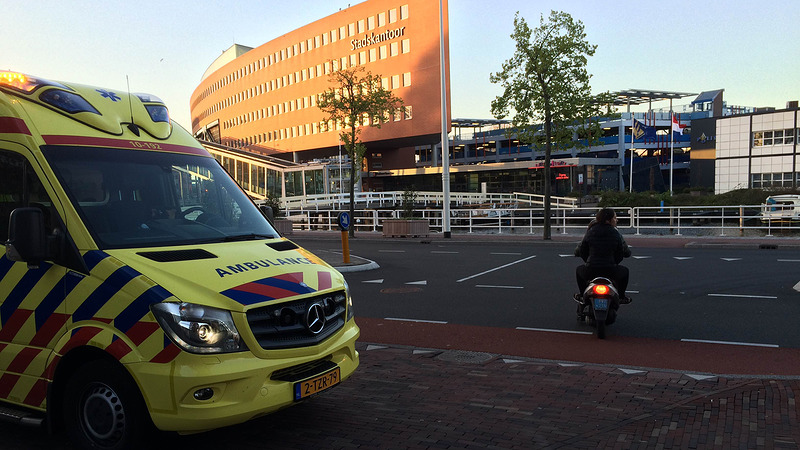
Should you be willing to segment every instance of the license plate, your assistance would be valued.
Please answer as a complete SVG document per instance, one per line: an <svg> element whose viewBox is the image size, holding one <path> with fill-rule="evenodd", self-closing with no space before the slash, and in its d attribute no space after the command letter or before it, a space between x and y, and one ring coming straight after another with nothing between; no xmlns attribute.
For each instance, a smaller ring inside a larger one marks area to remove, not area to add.
<svg viewBox="0 0 800 450"><path fill-rule="evenodd" d="M608 308L608 299L606 298L594 298L594 309L597 310L607 310Z"/></svg>
<svg viewBox="0 0 800 450"><path fill-rule="evenodd" d="M334 386L340 382L340 368L336 366L336 368L323 374L307 380L295 383L294 388L294 400L297 401L321 392Z"/></svg>

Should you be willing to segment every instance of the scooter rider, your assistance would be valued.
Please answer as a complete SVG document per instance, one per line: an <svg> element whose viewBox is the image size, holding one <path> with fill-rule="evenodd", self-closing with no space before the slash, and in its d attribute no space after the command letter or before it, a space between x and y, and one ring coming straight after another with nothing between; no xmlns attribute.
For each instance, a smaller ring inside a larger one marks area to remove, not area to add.
<svg viewBox="0 0 800 450"><path fill-rule="evenodd" d="M586 262L576 268L576 275L579 292L574 298L579 301L589 282L596 277L605 277L612 280L620 295L620 303L624 304L632 302L630 298L625 295L629 277L629 269L619 264L625 257L631 257L631 251L622 236L616 228L617 217L613 208L603 208L598 211L581 242L575 249L575 256L579 256Z"/></svg>

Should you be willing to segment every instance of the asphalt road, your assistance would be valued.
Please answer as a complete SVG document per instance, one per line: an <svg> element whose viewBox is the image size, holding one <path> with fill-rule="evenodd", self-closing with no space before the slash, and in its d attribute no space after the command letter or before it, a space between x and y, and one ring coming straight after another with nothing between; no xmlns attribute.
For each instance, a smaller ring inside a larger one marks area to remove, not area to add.
<svg viewBox="0 0 800 450"><path fill-rule="evenodd" d="M357 314L361 317L521 329L539 329L581 333L591 332L590 326L575 321L575 306L571 298L575 290L574 268L581 260L572 256L574 242L455 242L420 240L355 240L350 243L351 254L377 261L380 269L345 274L354 296ZM634 302L621 308L618 322L608 328L609 335L689 341L714 341L772 347L800 348L800 331L795 323L800 313L800 293L792 289L800 279L800 254L795 250L761 250L754 248L634 248L632 257L625 261L631 272L629 288ZM312 252L340 252L336 241L298 241Z"/></svg>

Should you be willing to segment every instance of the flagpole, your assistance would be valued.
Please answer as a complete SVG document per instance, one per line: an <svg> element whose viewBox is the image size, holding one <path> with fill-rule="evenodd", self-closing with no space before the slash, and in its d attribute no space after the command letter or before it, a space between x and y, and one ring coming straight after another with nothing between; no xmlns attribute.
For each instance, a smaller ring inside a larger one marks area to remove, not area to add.
<svg viewBox="0 0 800 450"><path fill-rule="evenodd" d="M669 127L670 139L670 165L669 174L670 196L674 195L673 194L673 167L674 163L673 159L674 155L674 133L672 129L673 114L672 103L672 98L670 98L670 123Z"/></svg>
<svg viewBox="0 0 800 450"><path fill-rule="evenodd" d="M630 173L629 192L632 193L633 177L633 161L634 133L634 129L635 123L634 114L635 113L631 112L631 132L630 163Z"/></svg>

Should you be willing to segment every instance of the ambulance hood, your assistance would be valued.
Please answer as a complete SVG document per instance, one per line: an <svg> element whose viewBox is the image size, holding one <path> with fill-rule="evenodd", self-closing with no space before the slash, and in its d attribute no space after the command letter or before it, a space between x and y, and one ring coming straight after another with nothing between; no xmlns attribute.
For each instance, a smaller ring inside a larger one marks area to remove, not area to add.
<svg viewBox="0 0 800 450"><path fill-rule="evenodd" d="M341 274L318 257L285 239L275 240L256 240L205 245L149 249L116 249L105 252L154 281L181 301L241 312L263 304L344 287L344 280Z"/></svg>

